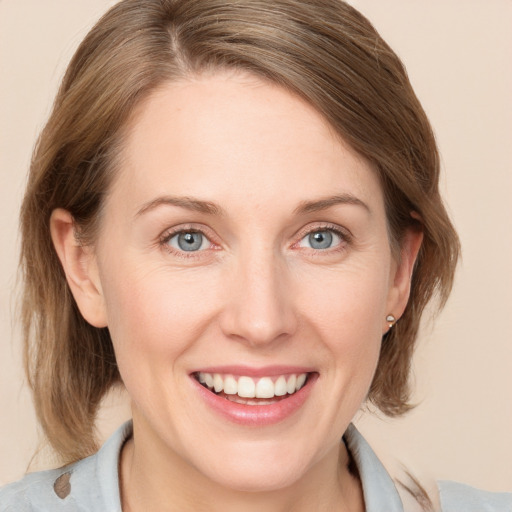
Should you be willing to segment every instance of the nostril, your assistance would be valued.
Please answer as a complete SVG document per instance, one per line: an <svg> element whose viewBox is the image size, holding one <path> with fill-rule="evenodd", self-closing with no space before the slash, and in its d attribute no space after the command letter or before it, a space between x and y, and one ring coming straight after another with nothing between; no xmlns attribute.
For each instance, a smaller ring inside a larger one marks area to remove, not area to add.
<svg viewBox="0 0 512 512"><path fill-rule="evenodd" d="M221 312L219 319L221 330L228 338L255 348L265 347L271 344L279 343L295 334L298 324L297 313L294 307L293 298L286 283L286 272L282 272L270 261L262 268L261 262L249 267L239 279L235 275L232 280L237 282L236 289L229 297Z"/></svg>

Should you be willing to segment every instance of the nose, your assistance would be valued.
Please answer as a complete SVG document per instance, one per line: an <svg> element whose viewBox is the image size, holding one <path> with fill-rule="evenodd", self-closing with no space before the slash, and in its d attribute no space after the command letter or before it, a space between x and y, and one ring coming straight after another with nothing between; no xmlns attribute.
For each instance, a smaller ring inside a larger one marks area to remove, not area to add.
<svg viewBox="0 0 512 512"><path fill-rule="evenodd" d="M225 335L243 342L253 347L267 346L272 343L290 336L294 333L297 327L297 316L294 308L292 292L288 282L285 264L268 250L265 255L260 251L239 258L226 283L226 298L221 316L221 328Z"/></svg>

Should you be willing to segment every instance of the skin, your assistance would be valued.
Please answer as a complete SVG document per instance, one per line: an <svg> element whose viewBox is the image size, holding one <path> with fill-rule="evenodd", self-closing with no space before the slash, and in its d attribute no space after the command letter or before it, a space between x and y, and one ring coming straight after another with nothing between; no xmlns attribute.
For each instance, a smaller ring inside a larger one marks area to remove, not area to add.
<svg viewBox="0 0 512 512"><path fill-rule="evenodd" d="M119 172L105 202L100 232L94 247L79 247L74 238L70 213L57 209L52 216L52 236L79 308L91 325L109 327L123 380L132 400L134 436L124 447L121 462L123 510L191 510L248 511L365 510L360 484L347 470L349 456L340 438L366 397L377 364L382 335L387 331L386 314L399 318L406 305L414 260L422 240L419 233L406 233L399 265L391 255L381 186L372 166L341 141L314 108L287 92L249 75L220 73L164 85L139 106L129 126ZM315 369L319 376L305 404L292 416L277 424L257 428L233 423L209 409L197 394L189 373L202 367L231 364L258 367L270 365L297 365ZM176 248L176 238L169 240L171 230L202 230L206 238L201 250L187 253ZM216 204L221 212L197 211L184 206L153 203L166 196L194 198ZM308 234L333 228L339 231L328 249L310 248ZM344 197L346 202L318 205L314 211L297 211L306 202L316 202L335 195Z"/></svg>

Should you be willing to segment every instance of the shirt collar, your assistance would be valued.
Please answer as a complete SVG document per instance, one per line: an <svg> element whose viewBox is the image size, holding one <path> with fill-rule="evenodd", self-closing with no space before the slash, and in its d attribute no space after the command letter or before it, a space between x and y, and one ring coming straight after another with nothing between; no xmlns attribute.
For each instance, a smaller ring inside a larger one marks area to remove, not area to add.
<svg viewBox="0 0 512 512"><path fill-rule="evenodd" d="M344 435L344 439L349 452L353 459L357 467L362 484L365 502L366 512L378 512L385 509L388 512L404 512L400 497L393 481L380 461L369 445L353 424L350 424Z"/></svg>
<svg viewBox="0 0 512 512"><path fill-rule="evenodd" d="M362 483L366 512L380 512L385 505L386 512L404 512L401 500L393 481L372 449L354 425L350 424L345 433L344 438L347 448L355 463ZM105 443L100 451L96 460L96 470L104 499L108 502L109 510L120 510L119 479L118 464L111 464L113 460L119 461L121 450L124 443L132 434L133 429L132 422L128 421L120 427L112 437Z"/></svg>

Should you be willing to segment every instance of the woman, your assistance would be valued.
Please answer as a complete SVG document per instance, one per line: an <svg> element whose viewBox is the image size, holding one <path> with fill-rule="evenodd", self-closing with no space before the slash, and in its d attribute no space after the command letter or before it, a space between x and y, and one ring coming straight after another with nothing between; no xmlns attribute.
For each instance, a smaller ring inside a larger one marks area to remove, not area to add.
<svg viewBox="0 0 512 512"><path fill-rule="evenodd" d="M341 2L253 1L123 1L110 10L85 39L71 63L35 153L22 212L22 262L25 280L24 315L28 372L39 420L54 449L72 466L28 476L0 493L2 510L201 510L402 510L404 505L387 473L350 422L366 398L390 416L408 410L408 371L421 313L436 291L446 301L458 254L458 241L438 194L438 156L429 123L410 86L400 61L361 15ZM101 397L121 381L132 399L133 422L122 427L95 456L94 420ZM464 499L468 506L509 507L511 496L483 494L454 485L442 487L443 510L456 510ZM431 509L420 488L412 490Z"/></svg>

